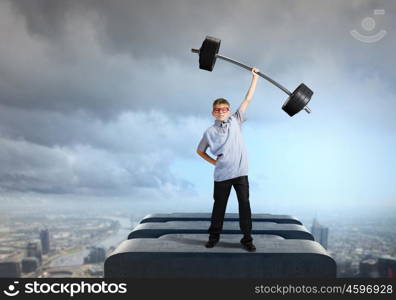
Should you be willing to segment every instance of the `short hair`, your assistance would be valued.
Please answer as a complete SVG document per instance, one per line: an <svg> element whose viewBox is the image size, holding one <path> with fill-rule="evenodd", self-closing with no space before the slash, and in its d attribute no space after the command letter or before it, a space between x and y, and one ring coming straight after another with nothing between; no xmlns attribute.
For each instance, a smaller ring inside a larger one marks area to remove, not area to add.
<svg viewBox="0 0 396 300"><path fill-rule="evenodd" d="M225 104L229 106L230 108L230 104L226 99L222 98L217 98L219 99L214 100L213 105L214 108L216 105L220 105Z"/></svg>

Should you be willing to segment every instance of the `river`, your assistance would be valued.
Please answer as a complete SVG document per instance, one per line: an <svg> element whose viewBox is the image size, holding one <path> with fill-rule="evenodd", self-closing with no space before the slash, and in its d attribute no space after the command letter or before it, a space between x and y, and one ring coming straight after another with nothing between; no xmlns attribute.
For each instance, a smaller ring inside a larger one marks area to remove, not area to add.
<svg viewBox="0 0 396 300"><path fill-rule="evenodd" d="M128 235L137 224L131 224L130 218L124 217L111 217L113 216L105 218L119 221L120 225L118 232L100 241L87 245L88 246L102 247L107 251L111 246L116 247L123 241L127 239ZM50 267L78 266L84 264L84 257L88 255L90 249L85 249L80 251L73 253L60 256L55 259L51 262Z"/></svg>

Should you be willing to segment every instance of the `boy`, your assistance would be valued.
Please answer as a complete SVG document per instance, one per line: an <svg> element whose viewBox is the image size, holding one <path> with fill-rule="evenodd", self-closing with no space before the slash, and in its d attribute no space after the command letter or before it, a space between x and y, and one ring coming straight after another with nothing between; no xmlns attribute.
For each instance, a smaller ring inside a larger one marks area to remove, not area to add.
<svg viewBox="0 0 396 300"><path fill-rule="evenodd" d="M211 224L208 230L209 234L209 239L205 246L208 248L214 247L219 240L223 225L224 216L229 195L233 185L237 195L239 207L239 222L243 237L240 241L246 251L253 252L256 250L251 235L252 225L249 198L248 168L246 151L244 145L241 132L241 125L246 119L245 114L249 103L253 96L257 82L259 69L253 67L252 72L252 80L246 96L235 113L230 116L230 103L225 99L221 98L214 100L212 114L216 119L214 124L206 130L197 148L197 153L204 159L215 166L214 175L214 201L211 219ZM212 154L216 156L216 160L206 154L206 150L209 146Z"/></svg>

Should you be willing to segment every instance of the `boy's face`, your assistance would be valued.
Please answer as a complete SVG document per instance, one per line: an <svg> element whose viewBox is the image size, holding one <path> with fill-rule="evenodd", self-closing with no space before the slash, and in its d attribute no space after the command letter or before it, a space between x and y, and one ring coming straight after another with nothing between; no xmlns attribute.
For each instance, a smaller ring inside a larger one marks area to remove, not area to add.
<svg viewBox="0 0 396 300"><path fill-rule="evenodd" d="M215 105L213 108L212 114L216 119L217 120L222 121L226 120L229 116L230 115L229 106L226 104L222 104L218 105Z"/></svg>

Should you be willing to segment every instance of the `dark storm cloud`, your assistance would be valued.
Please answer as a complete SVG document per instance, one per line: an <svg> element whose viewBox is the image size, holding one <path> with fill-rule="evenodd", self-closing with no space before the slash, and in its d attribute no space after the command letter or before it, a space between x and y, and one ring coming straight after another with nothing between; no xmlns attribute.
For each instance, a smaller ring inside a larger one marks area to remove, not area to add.
<svg viewBox="0 0 396 300"><path fill-rule="evenodd" d="M180 124L159 113L129 113L122 115L114 122L105 123L97 119L91 119L84 113L68 116L56 113L33 111L29 112L0 106L0 137L1 150L0 155L0 190L33 191L49 193L97 193L128 194L139 188L155 189L168 185L190 189L194 186L186 180L176 178L169 170L169 163L175 155L180 158L191 158L192 151L188 145L195 143L190 134L196 132L195 125L200 122L191 117L181 121L185 129L182 133L177 131ZM180 137L186 143L180 144Z"/></svg>
<svg viewBox="0 0 396 300"><path fill-rule="evenodd" d="M197 104L197 110L201 113L207 110L201 100L211 98L212 92L227 90L229 82L246 82L247 74L237 71L234 66L222 66L212 74L197 69L197 56L189 52L190 47L199 47L205 34L210 34L222 38L222 48L226 54L246 62L260 65L268 73L280 79L294 69L296 78L306 68L311 68L312 56L323 50L331 49L333 57L341 63L348 62L348 66L357 67L364 63L386 70L389 64L373 56L371 49L351 38L349 30L360 25L361 19L381 4L368 1L340 1L334 2L314 1L104 1L11 1L7 4L14 15L2 17L18 19L18 26L14 26L13 37L5 48L1 63L1 76L12 83L6 85L2 82L1 104L61 111L87 110L102 118L111 118L124 110L153 108L174 113L189 112L190 104L182 99L187 97ZM379 58L389 46L386 42L376 46L375 52ZM382 18L386 21L378 23L389 28L391 18ZM19 67L21 56L29 56L29 60ZM15 68L12 79L4 70ZM395 8L384 3L390 16ZM2 36L6 37L11 28L4 27ZM245 83L240 83L240 90L244 89ZM18 36L26 41L20 43ZM28 31L25 38L23 30Z"/></svg>
<svg viewBox="0 0 396 300"><path fill-rule="evenodd" d="M88 114L81 112L70 115L44 111L30 111L0 106L0 134L5 137L15 139L21 139L30 143L52 148L58 146L62 147L84 145L89 145L95 148L121 155L130 154L136 155L142 153L151 154L159 151L173 153L182 158L190 157L192 153L191 146L194 142L194 137L202 134L201 130L205 125L205 121L191 116L179 118L175 120L160 112L127 112L119 115L117 119L107 122L93 118Z"/></svg>
<svg viewBox="0 0 396 300"><path fill-rule="evenodd" d="M331 45L343 38L348 38L347 45L353 45L353 40L349 39L349 29L360 25L362 18L372 14L373 9L385 8L390 16L394 11L394 7L385 1L335 1L331 2L310 0L306 1L243 1L239 0L223 1L184 1L180 0L146 1L53 1L49 0L21 1L11 1L17 11L25 17L27 30L33 35L44 37L52 41L60 41L65 33L65 29L75 16L90 18L86 21L94 24L98 41L107 50L117 53L127 53L140 59L154 60L161 56L185 60L190 54L185 51L193 47L198 47L202 41L203 35L209 34L220 35L229 52L241 55L253 54L252 59L269 55L267 51L280 50L280 54L298 52L297 55L305 52L311 47ZM385 25L390 24L391 17L378 22ZM76 25L75 31L80 30ZM344 43L338 45L344 47Z"/></svg>
<svg viewBox="0 0 396 300"><path fill-rule="evenodd" d="M0 162L2 167L0 171L0 191L5 192L21 191L25 192L29 191L53 194L65 193L72 194L121 195L128 195L135 192L138 188L157 189L167 185L176 187L181 186L186 190L193 186L187 181L175 178L170 172L167 164L163 162L166 157L158 157L152 154L146 154L114 155L108 152L85 145L65 148L61 147L50 148L33 144L22 140L12 140L4 138L0 138L1 147L0 152Z"/></svg>
<svg viewBox="0 0 396 300"><path fill-rule="evenodd" d="M91 12L91 20L96 26L98 39L107 50L115 52L126 52L139 58L146 57L170 56L179 57L185 55L185 50L192 46L188 43L194 40L193 33L199 27L206 32L214 28L216 23L220 22L227 17L227 11L233 7L234 1L218 1L212 2L204 1L100 1L37 1L11 1L19 13L25 16L27 29L33 35L38 35L54 41L61 39L68 21L72 15L86 16Z"/></svg>
<svg viewBox="0 0 396 300"><path fill-rule="evenodd" d="M3 38L14 28L13 37L3 51L0 73L10 84L2 82L0 100L4 104L32 109L36 108L68 112L83 109L101 118L112 118L124 110L147 109L163 110L175 114L185 112L190 114L190 105L186 98L195 103L198 113L206 112L207 103L201 100L213 98L213 94L229 90L241 90L238 98L243 96L248 76L234 67L222 65L212 74L197 69L197 56L188 51L192 47L199 47L205 35L209 34L222 38L222 50L227 55L251 64L261 65L263 70L286 84L283 79L292 69L295 77L291 78L291 85L297 84L303 70L312 68L313 56L330 49L335 62L346 65L350 68L360 68L362 63L370 64L373 68L392 71L387 62L381 59L394 39L385 40L383 44L376 44L373 56L373 47L358 42L350 37L349 30L359 26L363 17L370 15L375 8L385 8L390 16L394 11L394 6L385 3L367 1L251 1L63 1L11 1L2 4L14 14L10 14L3 8L3 17L17 20L16 26L3 28ZM391 18L377 19L378 26L391 28ZM7 69L14 69L11 79Z"/></svg>

